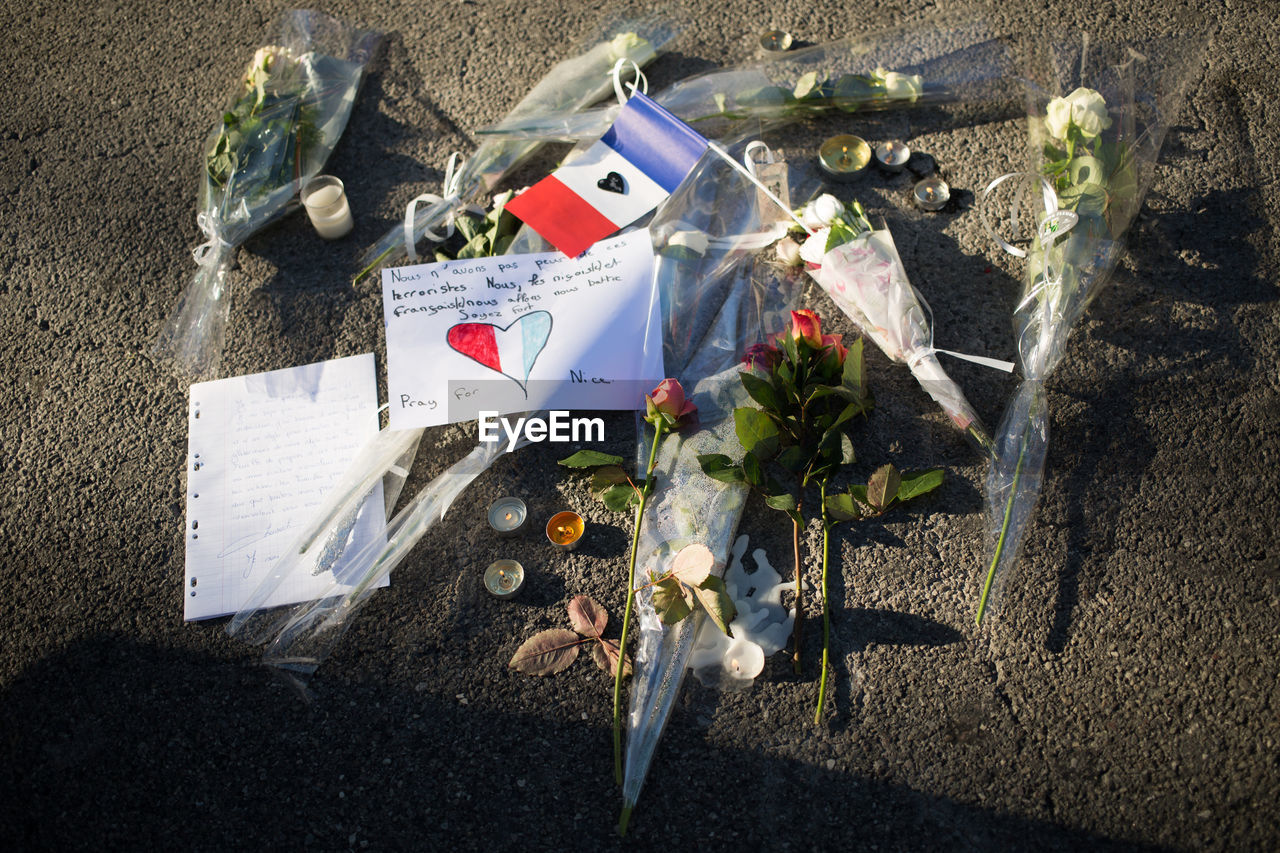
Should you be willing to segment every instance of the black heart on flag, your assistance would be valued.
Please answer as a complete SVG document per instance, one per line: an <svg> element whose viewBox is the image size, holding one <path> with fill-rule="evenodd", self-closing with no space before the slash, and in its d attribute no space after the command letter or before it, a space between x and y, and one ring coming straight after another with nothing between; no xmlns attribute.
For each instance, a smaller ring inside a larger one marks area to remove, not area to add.
<svg viewBox="0 0 1280 853"><path fill-rule="evenodd" d="M611 171L603 178L597 181L597 185L600 189L620 194L625 194L625 183L623 178L617 171Z"/></svg>

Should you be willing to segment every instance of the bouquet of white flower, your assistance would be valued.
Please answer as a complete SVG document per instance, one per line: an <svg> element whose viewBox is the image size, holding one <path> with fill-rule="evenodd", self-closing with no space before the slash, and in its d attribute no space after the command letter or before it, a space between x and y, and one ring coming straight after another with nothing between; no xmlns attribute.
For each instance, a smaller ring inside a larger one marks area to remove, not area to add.
<svg viewBox="0 0 1280 853"><path fill-rule="evenodd" d="M750 132L837 110L851 112L953 102L975 102L1014 98L1013 79L1005 46L991 36L981 21L955 25L900 28L865 37L848 38L686 78L672 85L654 97L659 104L709 138L733 139ZM483 129L479 133L513 137L570 140L599 136L614 120L614 109L536 114Z"/></svg>
<svg viewBox="0 0 1280 853"><path fill-rule="evenodd" d="M1109 279L1123 253L1122 242L1152 180L1155 163L1165 135L1180 108L1191 75L1199 69L1203 45L1194 39L1153 41L1139 46L1099 44L1084 36L1075 43L1054 48L1049 65L1052 89L1071 93L1059 98L1040 91L1032 96L1029 121L1032 150L1032 177L1042 190L1043 209L1037 215L1038 229L1028 253L1001 241L1008 251L1028 258L1023 291L1013 319L1024 380L1003 416L996 440L996 454L986 480L989 560L975 619L980 624L1015 567L1041 487L1048 439L1048 406L1044 383L1063 356L1072 328Z"/></svg>
<svg viewBox="0 0 1280 853"><path fill-rule="evenodd" d="M233 265L237 247L269 223L296 208L299 187L319 173L346 126L363 72L381 36L374 32L357 30L319 12L296 10L285 14L278 43L257 50L239 85L236 96L211 133L205 148L197 222L208 240L194 252L199 268L166 322L155 349L159 355L174 359L182 371L197 377L215 375L221 357L229 308L225 277Z"/></svg>
<svg viewBox="0 0 1280 853"><path fill-rule="evenodd" d="M776 245L777 257L787 265L802 265L845 315L892 360L907 365L927 394L937 402L951 421L986 455L991 451L992 441L958 385L946 373L937 359L938 349L933 346L933 331L920 297L911 284L887 226L874 227L857 201L846 205L834 196L823 194L796 213L812 235L796 228ZM992 359L950 354L992 366L1002 366Z"/></svg>

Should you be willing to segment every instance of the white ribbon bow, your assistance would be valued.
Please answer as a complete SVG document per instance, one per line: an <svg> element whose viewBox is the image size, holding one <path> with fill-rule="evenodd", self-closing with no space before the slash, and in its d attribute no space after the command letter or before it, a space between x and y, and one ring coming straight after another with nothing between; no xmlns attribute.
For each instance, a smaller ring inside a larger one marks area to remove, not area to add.
<svg viewBox="0 0 1280 853"><path fill-rule="evenodd" d="M455 219L458 213L469 213L480 216L484 216L484 209L474 204L459 205L461 188L461 174L456 169L459 156L459 152L454 152L448 161L442 188L444 196L431 193L421 194L407 204L404 222L404 241L407 255L410 263L417 263L419 257L416 251L414 231L417 206L424 201L433 205L446 203L451 206L446 215L444 232L441 236L429 228L424 227L422 235L437 243L443 242L451 237L455 231Z"/></svg>
<svg viewBox="0 0 1280 853"><path fill-rule="evenodd" d="M206 212L200 212L197 216L197 225L207 240L192 250L194 260L200 266L213 266L218 264L220 253L214 251L219 245L229 248L233 248L232 244L223 239L217 226L217 219Z"/></svg>
<svg viewBox="0 0 1280 853"><path fill-rule="evenodd" d="M615 63L612 69L609 73L612 78L614 91L619 104L624 104L629 97L625 90L621 79L622 71L629 64L634 72L635 80L626 84L634 93L637 89L647 95L648 91L648 84L647 79L636 62L626 57L620 57Z"/></svg>
<svg viewBox="0 0 1280 853"><path fill-rule="evenodd" d="M1033 179L1040 184L1046 214L1036 232L1044 252L1045 264L1043 282L1028 293L1016 310L1021 310L1045 287L1056 286L1062 282L1062 269L1054 270L1050 267L1051 259L1050 252L1055 242L1077 224L1079 217L1074 211L1059 209L1056 192L1044 176L1031 172L1016 172L1003 175L990 182L984 190L979 208L984 229L1003 250L1016 257L1027 258L1027 252L1010 244L999 236L991 225L986 213L986 201L991 192L1001 184L1012 178L1022 178ZM1018 228L1016 203L1011 205L1010 218L1013 228Z"/></svg>

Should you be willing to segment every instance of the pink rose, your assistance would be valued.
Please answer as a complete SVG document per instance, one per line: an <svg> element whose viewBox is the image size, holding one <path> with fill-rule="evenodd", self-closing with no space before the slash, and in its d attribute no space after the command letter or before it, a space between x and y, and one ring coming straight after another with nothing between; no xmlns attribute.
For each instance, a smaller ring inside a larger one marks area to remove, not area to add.
<svg viewBox="0 0 1280 853"><path fill-rule="evenodd" d="M678 381L672 378L666 378L646 397L646 419L656 426L659 418L671 426L677 426L679 422L696 412L696 406L686 398L684 389Z"/></svg>

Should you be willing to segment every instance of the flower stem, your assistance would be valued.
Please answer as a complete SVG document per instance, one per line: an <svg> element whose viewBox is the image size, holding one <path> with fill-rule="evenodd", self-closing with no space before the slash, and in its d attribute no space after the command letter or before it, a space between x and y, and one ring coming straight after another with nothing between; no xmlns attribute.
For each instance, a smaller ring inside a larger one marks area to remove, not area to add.
<svg viewBox="0 0 1280 853"><path fill-rule="evenodd" d="M621 707L622 682L629 626L635 595L635 573L640 531L647 500L653 489L653 472L655 467L657 450L664 430L664 423L659 419L656 425L636 515L629 564L626 602L619 645L619 663L616 669L613 700L613 732L616 782L621 786L623 782ZM625 822L621 830L625 833Z"/></svg>
<svg viewBox="0 0 1280 853"><path fill-rule="evenodd" d="M793 526L794 575L796 586L796 613L793 634L794 651L793 656L793 671L798 675L802 674L801 655L804 613L803 606L803 584L801 573L800 544L799 546L801 504L797 501L796 516L792 518Z"/></svg>
<svg viewBox="0 0 1280 853"><path fill-rule="evenodd" d="M827 590L829 551L830 525L825 505L825 488L828 481L824 477L820 484L821 504L821 516L823 532L822 556L821 591L823 610L823 643L819 694L814 719L815 725L819 725L823 714L827 683L830 639L830 611Z"/></svg>
<svg viewBox="0 0 1280 853"><path fill-rule="evenodd" d="M1021 445L1008 499L1006 504L1000 533L991 563L988 570L975 619L975 625L981 626L988 600L992 587L996 570L1002 556L1011 522L1014 502L1017 496L1017 491L1026 454L1026 442L1025 437Z"/></svg>

